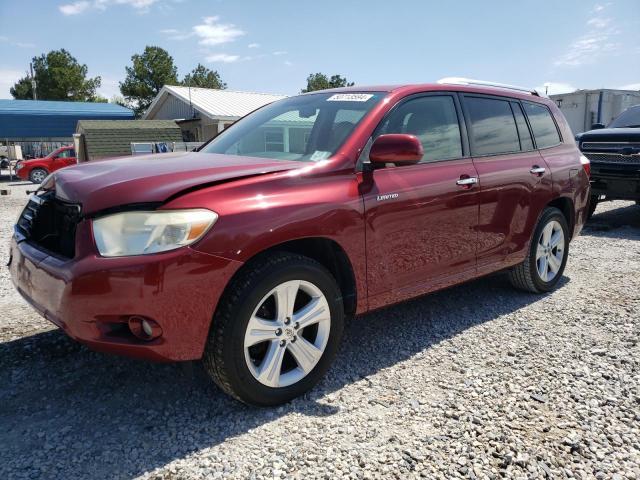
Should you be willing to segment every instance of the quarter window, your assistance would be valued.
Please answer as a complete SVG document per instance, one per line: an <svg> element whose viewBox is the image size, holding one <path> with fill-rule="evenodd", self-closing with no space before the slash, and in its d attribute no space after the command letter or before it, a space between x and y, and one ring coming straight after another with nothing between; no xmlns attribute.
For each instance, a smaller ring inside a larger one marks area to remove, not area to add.
<svg viewBox="0 0 640 480"><path fill-rule="evenodd" d="M520 151L520 144L517 127L511 107L508 101L490 98L466 97L465 101L469 114L471 122L473 153L477 155L486 155L499 154Z"/></svg>
<svg viewBox="0 0 640 480"><path fill-rule="evenodd" d="M451 96L426 96L409 100L394 109L378 130L376 135L396 133L412 134L419 138L424 148L424 154L421 162L431 162L462 157L462 147L460 129L454 101Z"/></svg>
<svg viewBox="0 0 640 480"><path fill-rule="evenodd" d="M556 125L547 106L527 102L523 102L524 108L533 132L537 148L544 148L558 145L561 141Z"/></svg>

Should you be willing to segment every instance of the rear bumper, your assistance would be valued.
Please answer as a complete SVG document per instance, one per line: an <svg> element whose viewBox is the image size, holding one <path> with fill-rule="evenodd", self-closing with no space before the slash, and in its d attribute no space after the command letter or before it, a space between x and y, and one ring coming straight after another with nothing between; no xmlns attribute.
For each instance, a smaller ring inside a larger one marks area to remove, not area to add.
<svg viewBox="0 0 640 480"><path fill-rule="evenodd" d="M162 254L135 257L107 258L90 255L75 260L63 260L49 255L26 242L17 242L15 238L11 241L10 270L13 283L21 295L43 316L61 328L71 337L95 350L157 361L175 361L199 359L202 355L212 317L220 296L230 279L241 263L184 248ZM134 314L154 320L161 326L163 333L161 337L148 342L137 339L127 328L127 320Z"/></svg>

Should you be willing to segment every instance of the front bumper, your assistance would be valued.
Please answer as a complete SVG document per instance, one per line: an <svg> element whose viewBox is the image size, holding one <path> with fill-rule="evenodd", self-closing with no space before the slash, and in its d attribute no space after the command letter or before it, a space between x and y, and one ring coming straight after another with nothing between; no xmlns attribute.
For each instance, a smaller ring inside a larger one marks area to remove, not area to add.
<svg viewBox="0 0 640 480"><path fill-rule="evenodd" d="M199 359L202 355L213 314L224 288L241 263L186 248L160 254L133 257L105 258L90 253L72 260L65 260L48 254L25 241L18 243L14 237L11 243L9 266L13 283L21 295L43 316L61 328L71 337L95 350L157 361L175 361ZM141 341L128 330L127 321L132 314L152 319L162 327L163 335L152 341Z"/></svg>
<svg viewBox="0 0 640 480"><path fill-rule="evenodd" d="M591 195L605 195L608 199L632 200L636 200L640 199L640 165L614 165L595 163L592 160L591 169Z"/></svg>

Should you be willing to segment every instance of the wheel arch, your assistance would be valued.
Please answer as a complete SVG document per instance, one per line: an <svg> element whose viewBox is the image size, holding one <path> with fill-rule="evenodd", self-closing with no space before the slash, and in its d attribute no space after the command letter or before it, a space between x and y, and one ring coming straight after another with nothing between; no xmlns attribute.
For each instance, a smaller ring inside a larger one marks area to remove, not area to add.
<svg viewBox="0 0 640 480"><path fill-rule="evenodd" d="M546 207L554 207L560 210L565 218L567 222L569 229L569 238L571 239L574 230L575 222L575 210L573 202L570 198L566 197L557 197L547 204Z"/></svg>
<svg viewBox="0 0 640 480"><path fill-rule="evenodd" d="M234 278L244 272L247 268L251 268L252 262L276 252L287 252L299 254L313 259L325 267L335 278L342 294L345 315L350 316L355 315L357 304L357 291L355 273L351 262L345 250L334 240L324 237L305 237L273 245L253 255L245 263L234 275L228 284L231 284Z"/></svg>

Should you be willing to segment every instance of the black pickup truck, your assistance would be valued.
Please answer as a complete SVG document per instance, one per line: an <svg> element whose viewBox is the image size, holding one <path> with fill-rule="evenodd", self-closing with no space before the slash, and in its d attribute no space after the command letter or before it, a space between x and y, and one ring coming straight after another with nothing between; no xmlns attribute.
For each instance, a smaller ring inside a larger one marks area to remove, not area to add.
<svg viewBox="0 0 640 480"><path fill-rule="evenodd" d="M598 202L605 200L632 200L640 204L640 104L626 109L608 125L594 124L591 130L577 135L576 140L581 151L591 161L591 199L589 217L593 214Z"/></svg>

